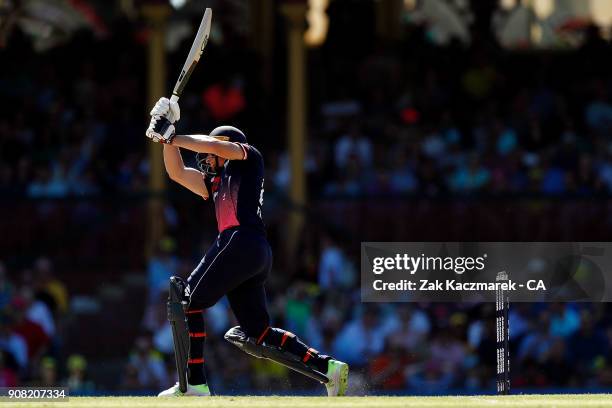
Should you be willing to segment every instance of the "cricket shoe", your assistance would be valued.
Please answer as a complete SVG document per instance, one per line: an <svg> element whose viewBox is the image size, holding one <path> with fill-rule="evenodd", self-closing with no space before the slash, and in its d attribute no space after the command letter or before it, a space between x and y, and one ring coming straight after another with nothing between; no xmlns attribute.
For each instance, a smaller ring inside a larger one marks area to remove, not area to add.
<svg viewBox="0 0 612 408"><path fill-rule="evenodd" d="M348 384L349 367L347 363L331 359L328 362L328 369L326 375L329 380L329 382L325 384L329 397L337 396L341 396L345 395Z"/></svg>
<svg viewBox="0 0 612 408"><path fill-rule="evenodd" d="M188 384L186 393L181 392L179 388L179 383L177 382L176 384L168 389L163 391L158 394L158 397L169 397L192 396L210 396L211 394L209 388L207 384L194 385Z"/></svg>

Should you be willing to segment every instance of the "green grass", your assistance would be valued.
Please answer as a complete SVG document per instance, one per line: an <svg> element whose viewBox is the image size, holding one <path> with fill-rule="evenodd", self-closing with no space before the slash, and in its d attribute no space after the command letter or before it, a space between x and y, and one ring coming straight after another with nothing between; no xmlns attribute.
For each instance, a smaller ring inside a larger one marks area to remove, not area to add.
<svg viewBox="0 0 612 408"><path fill-rule="evenodd" d="M440 407L520 407L570 407L574 408L591 407L612 407L612 394L579 395L522 395L498 397L494 396L426 397L342 397L338 398L316 397L187 397L167 399L162 399L154 397L71 397L68 402L25 402L11 405L17 407L50 407L54 408L67 407L144 407L217 408L282 408L286 407L295 408L315 407L322 408L360 408L364 407L402 408L423 407L427 408Z"/></svg>

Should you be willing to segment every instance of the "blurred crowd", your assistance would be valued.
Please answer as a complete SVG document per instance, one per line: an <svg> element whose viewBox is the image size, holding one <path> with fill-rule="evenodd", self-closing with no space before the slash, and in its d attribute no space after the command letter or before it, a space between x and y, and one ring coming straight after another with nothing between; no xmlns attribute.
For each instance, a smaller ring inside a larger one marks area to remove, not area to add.
<svg viewBox="0 0 612 408"><path fill-rule="evenodd" d="M436 196L515 194L596 196L612 193L612 69L610 44L592 28L580 49L558 53L510 53L488 44L433 46L421 27L406 27L401 40L384 44L360 42L363 48L356 52L353 37L331 27L327 43L309 53L309 125L306 167L310 197L401 195ZM145 34L120 21L107 39L98 40L88 33L78 33L69 44L35 55L23 33L14 33L6 49L0 50L3 60L21 64L0 64L0 198L5 203L21 198L116 195L146 192L149 169L144 131L147 124ZM283 275L282 240L273 229L270 239L280 260L268 289L274 323L296 333L317 349L347 361L353 367L352 392L442 392L449 389L493 389L495 366L495 333L493 305L406 304L364 304L360 302L356 247L347 245L350 238L310 230L293 277ZM33 257L30 265L12 261L9 268L0 263L0 385L31 384L69 384L73 389L91 393L95 387L88 377L92 363L102 368L107 362L63 347L63 329L71 312L63 274L54 272L52 260ZM609 304L515 304L510 311L513 386L520 387L612 387L612 316ZM240 125L267 160L266 192L284 193L290 182L284 130L285 83L265 84L258 60L242 45L208 46L205 75L195 75L181 100L182 118L178 131L204 131L224 122ZM130 350L114 350L121 363L120 376L109 375L97 386L135 392L159 390L175 382L171 335L165 314L166 281L173 274L187 275L198 258L167 238L148 260L137 259L148 269L143 320L130 322L141 329ZM206 312L209 336L206 357L212 383L230 391L265 391L314 386L280 366L247 357L224 342L221 335L235 322L224 301ZM181 213L166 212L178 241L202 242L202 226L191 226L191 234L180 235L187 222L176 224L176 217L193 220L195 215ZM123 244L105 223L96 228ZM49 209L42 205L35 217L45 220ZM87 256L93 258L105 249L95 247ZM83 212L82 225L95 217ZM144 251L116 256L141 257ZM0 252L2 258L17 256Z"/></svg>
<svg viewBox="0 0 612 408"><path fill-rule="evenodd" d="M324 84L335 84L313 92L321 101L316 106L310 135L307 167L310 177L310 190L313 194L358 196L369 195L412 194L432 196L481 193L490 194L588 195L609 194L612 189L612 145L610 141L612 117L610 44L601 37L597 28L591 27L581 48L564 52L506 52L493 45L477 43L468 49L457 43L442 47L429 45L425 31L415 27L401 44L377 44L369 54L357 59L339 43L318 50L316 70ZM287 155L281 154L275 167L274 182L285 189L289 182L289 165Z"/></svg>
<svg viewBox="0 0 612 408"><path fill-rule="evenodd" d="M53 264L50 258L40 257L32 263L9 271L5 263L0 262L0 387L26 386L69 387L76 393L85 393L93 391L94 385L86 378L87 360L80 354L66 354L63 344L65 337L64 327L69 310L69 297L65 284L56 277Z"/></svg>
<svg viewBox="0 0 612 408"><path fill-rule="evenodd" d="M375 44L357 55L331 34L325 45L311 52L310 71L317 82L311 83L307 167L310 196L413 194L432 196L474 193L568 195L608 194L612 188L612 147L609 140L612 124L610 44L592 27L580 49L565 52L511 53L486 44L433 46L419 27L407 30L401 42ZM67 45L36 56L37 64L27 64L25 70L3 66L0 89L0 194L35 197L60 197L115 192L139 192L147 190L148 164L143 133L146 121L143 51L136 38L133 43L118 40L120 35L136 37L137 33L117 30L116 37L98 42L83 33ZM284 87L265 88L254 57L236 46L229 55L213 45L209 51L216 57L207 62L208 77L196 79L182 100L183 115L178 131L204 132L221 123L239 124L267 157L269 187L285 192L290 181L288 156L283 147L285 139L279 114L284 115L285 104L274 96ZM18 35L4 52L8 58L20 55ZM76 65L66 55L89 48ZM234 64L241 57L243 65Z"/></svg>
<svg viewBox="0 0 612 408"><path fill-rule="evenodd" d="M269 287L269 304L274 324L284 327L298 335L315 348L348 362L352 366L351 392L358 394L385 392L408 393L481 392L494 389L496 345L494 304L362 304L354 261L332 238L324 240L317 254L308 254L317 261L314 279L295 279L287 288L277 284L280 276L273 275ZM88 373L88 359L98 368L106 364L94 355L84 356L64 347L66 320L71 314L65 285L56 278L51 261L45 257L14 274L8 274L4 265L0 265L0 384L4 386L25 385L69 386L72 393L93 393L96 388L135 393L153 392L174 383L176 378L171 330L166 318L165 305L167 276L184 273L190 262L177 256L174 241L165 237L147 266L146 307L141 322L131 322L141 330L130 350L116 350L115 354L122 362L122 374L112 378L98 378L96 386ZM513 388L547 388L599 389L612 386L612 325L610 304L512 303L510 310L510 339ZM249 357L223 340L223 333L236 322L226 301L205 311L208 337L205 354L209 380L218 392L287 392L312 389L315 393L316 384L280 366ZM100 334L82 333L92 341Z"/></svg>

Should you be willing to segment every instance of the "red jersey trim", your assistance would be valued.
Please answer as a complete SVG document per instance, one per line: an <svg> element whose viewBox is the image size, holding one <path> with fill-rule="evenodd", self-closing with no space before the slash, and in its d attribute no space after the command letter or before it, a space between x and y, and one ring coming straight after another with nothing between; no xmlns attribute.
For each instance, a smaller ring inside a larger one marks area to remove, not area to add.
<svg viewBox="0 0 612 408"><path fill-rule="evenodd" d="M246 160L248 156L247 150L245 146L241 143L239 143L235 142L235 144L241 147L243 151L244 155L242 160Z"/></svg>

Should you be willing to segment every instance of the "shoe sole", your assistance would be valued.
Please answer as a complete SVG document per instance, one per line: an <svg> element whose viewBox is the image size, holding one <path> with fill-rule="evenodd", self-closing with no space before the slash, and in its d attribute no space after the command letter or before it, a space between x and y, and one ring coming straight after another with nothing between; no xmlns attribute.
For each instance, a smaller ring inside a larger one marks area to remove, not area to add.
<svg viewBox="0 0 612 408"><path fill-rule="evenodd" d="M167 398L186 397L190 397L194 396L199 397L208 397L212 395L209 393L186 393L184 394L173 394L159 395L156 397L163 398Z"/></svg>
<svg viewBox="0 0 612 408"><path fill-rule="evenodd" d="M334 397L335 396L344 396L348 385L348 378L349 368L348 364L344 363L335 363L336 368L334 371L332 381L334 385L333 390L335 391L330 394L328 388L328 396Z"/></svg>
<svg viewBox="0 0 612 408"><path fill-rule="evenodd" d="M174 393L170 394L171 393L165 394L162 395L161 393L156 396L159 398L174 398L182 396L182 394L178 394Z"/></svg>
<svg viewBox="0 0 612 408"><path fill-rule="evenodd" d="M340 369L340 373L338 381L339 381L338 396L344 396L346 392L348 386L348 382L349 368L348 364L345 363L341 365Z"/></svg>

